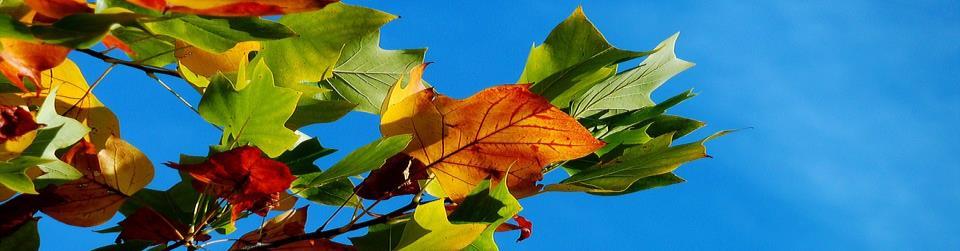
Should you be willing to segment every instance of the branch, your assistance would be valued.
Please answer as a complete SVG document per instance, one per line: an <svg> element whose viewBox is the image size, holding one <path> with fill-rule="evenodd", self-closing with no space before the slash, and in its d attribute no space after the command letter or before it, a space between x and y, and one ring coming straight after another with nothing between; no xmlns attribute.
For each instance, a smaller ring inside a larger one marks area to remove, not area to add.
<svg viewBox="0 0 960 251"><path fill-rule="evenodd" d="M290 237L267 243L262 243L245 247L239 250L267 250L303 240L328 239L341 234L355 230L378 224L385 223L393 219L403 216L405 212L414 209L419 205L422 204L412 200L410 203L385 215L362 222L340 228L335 228L324 231L317 231L301 235Z"/></svg>
<svg viewBox="0 0 960 251"><path fill-rule="evenodd" d="M175 77L182 78L182 77L177 71L169 69L159 67L144 65L137 62L129 61L116 58L106 55L106 54L89 49L77 49L75 50L99 59L105 62L113 64L118 64L126 66L140 70L148 74L154 73L157 74L161 74Z"/></svg>

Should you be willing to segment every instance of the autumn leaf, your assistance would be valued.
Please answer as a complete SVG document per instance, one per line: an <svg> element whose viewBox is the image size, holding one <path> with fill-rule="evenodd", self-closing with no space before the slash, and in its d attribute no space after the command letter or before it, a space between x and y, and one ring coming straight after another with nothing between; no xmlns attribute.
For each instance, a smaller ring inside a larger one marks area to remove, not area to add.
<svg viewBox="0 0 960 251"><path fill-rule="evenodd" d="M190 71L208 78L213 76L218 73L233 73L238 71L240 67L240 62L247 61L248 54L253 51L258 51L260 48L260 42L254 41L241 42L232 48L222 53L213 53L197 48L178 40L175 44L176 48L175 55L179 62L181 67L187 67Z"/></svg>
<svg viewBox="0 0 960 251"><path fill-rule="evenodd" d="M23 2L39 14L52 19L60 19L66 16L78 13L88 13L93 12L93 9L88 5L86 1L80 0L24 0Z"/></svg>
<svg viewBox="0 0 960 251"><path fill-rule="evenodd" d="M7 236L14 232L23 225L35 220L34 216L39 210L43 202L37 195L20 195L1 204L0 205L0 212L4 212L0 216L0 237Z"/></svg>
<svg viewBox="0 0 960 251"><path fill-rule="evenodd" d="M267 158L257 147L245 146L224 152L212 154L205 162L197 164L186 164L166 163L170 167L187 172L194 178L194 185L197 190L226 199L232 206L232 218L235 219L245 209L263 216L278 202L281 193L287 189L295 178L284 163Z"/></svg>
<svg viewBox="0 0 960 251"><path fill-rule="evenodd" d="M364 199L377 200L385 200L398 195L414 194L418 193L421 189L418 181L428 179L429 177L426 166L420 161L406 154L401 153L389 158L380 168L372 170L362 183L355 188L356 195Z"/></svg>
<svg viewBox="0 0 960 251"><path fill-rule="evenodd" d="M24 92L30 92L21 79L25 77L35 83L42 83L40 72L53 68L61 64L65 59L70 50L69 48L59 46L14 39L4 38L0 38L0 44L3 50L0 53L0 72L12 83ZM37 88L38 93L42 88Z"/></svg>
<svg viewBox="0 0 960 251"><path fill-rule="evenodd" d="M127 0L130 2L143 7L160 11L167 12L187 13L194 14L212 16L262 16L288 14L315 10L320 9L329 4L338 0L208 0L204 1L186 0Z"/></svg>
<svg viewBox="0 0 960 251"><path fill-rule="evenodd" d="M53 205L43 206L42 211L55 219L68 224L78 226L94 226L104 223L112 217L129 197L146 186L153 178L153 165L145 155L133 146L119 138L111 137L106 141L106 148L98 152L91 143L84 141L74 146L64 155L63 159L78 169L83 175L80 179L60 185L49 187L40 193L45 195L56 197L59 202Z"/></svg>
<svg viewBox="0 0 960 251"><path fill-rule="evenodd" d="M115 36L110 34L105 36L101 42L108 49L119 49L127 54L131 56L135 56L136 52L127 44Z"/></svg>
<svg viewBox="0 0 960 251"><path fill-rule="evenodd" d="M240 239L236 241L230 250L240 250L246 247L262 243L268 243L286 238L306 234L304 229L307 218L307 207L303 207L298 209L288 211L273 218L265 223L261 229L255 230L243 235ZM328 250L332 251L341 250L356 250L355 248L326 239L309 239L290 243L270 248L270 250Z"/></svg>
<svg viewBox="0 0 960 251"><path fill-rule="evenodd" d="M435 93L431 88L416 92L409 91L423 88L417 78L405 87L396 84L385 102L386 108L381 117L381 131L384 135L413 134L414 139L404 152L423 162L436 177L446 194L455 201L460 201L481 181L491 178L497 181L508 175L513 177L507 180L511 192L519 198L539 191L537 183L542 177L541 169L550 163L577 158L588 154L603 146L603 142L596 139L574 119L539 96L529 91L528 85L508 85L489 88L463 100L457 100ZM423 68L415 68L411 75L420 76L417 70Z"/></svg>
<svg viewBox="0 0 960 251"><path fill-rule="evenodd" d="M112 136L120 136L119 122L115 114L107 108L92 92L79 67L72 61L68 59L53 69L44 71L41 75L43 82L38 82L41 89L39 97L33 93L12 93L0 94L0 102L7 105L25 105L29 106L42 104L50 93L53 87L60 87L55 95L54 108L51 112L75 119L91 129L90 134L85 137L100 149L103 149L108 138ZM48 127L56 127L54 124L46 123Z"/></svg>
<svg viewBox="0 0 960 251"><path fill-rule="evenodd" d="M157 244L184 239L184 234L187 233L189 226L174 220L169 219L152 209L147 207L142 207L117 224L123 229L119 234L118 239L126 241L138 240L143 241L147 241Z"/></svg>
<svg viewBox="0 0 960 251"><path fill-rule="evenodd" d="M39 126L34 119L31 113L21 107L17 107L4 105L0 105L0 143L15 139L31 131L36 130Z"/></svg>

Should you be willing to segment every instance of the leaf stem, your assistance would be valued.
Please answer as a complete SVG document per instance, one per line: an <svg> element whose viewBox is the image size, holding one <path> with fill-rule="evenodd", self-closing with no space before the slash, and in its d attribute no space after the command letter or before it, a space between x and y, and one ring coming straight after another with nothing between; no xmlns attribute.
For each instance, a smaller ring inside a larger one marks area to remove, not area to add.
<svg viewBox="0 0 960 251"><path fill-rule="evenodd" d="M118 64L134 68L142 71L146 73L153 73L167 75L179 78L182 78L178 72L174 70L159 67L144 65L136 62L118 59L107 55L97 51L89 49L75 49L80 52L99 59L105 62L109 63Z"/></svg>

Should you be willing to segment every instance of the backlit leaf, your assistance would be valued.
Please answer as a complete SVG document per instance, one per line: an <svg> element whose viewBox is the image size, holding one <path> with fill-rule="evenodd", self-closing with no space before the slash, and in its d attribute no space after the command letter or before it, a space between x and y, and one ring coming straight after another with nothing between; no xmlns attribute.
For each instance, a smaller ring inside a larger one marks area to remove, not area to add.
<svg viewBox="0 0 960 251"><path fill-rule="evenodd" d="M130 2L143 7L165 12L189 13L193 14L213 16L259 16L276 15L309 11L320 9L329 4L338 0L206 0L202 1L188 0L127 0Z"/></svg>
<svg viewBox="0 0 960 251"><path fill-rule="evenodd" d="M146 21L141 23L152 33L169 36L186 42L201 49L211 52L221 53L235 47L237 43L245 41L260 41L286 38L297 35L292 30L281 24L267 20L253 17L241 18L215 18L187 15Z"/></svg>
<svg viewBox="0 0 960 251"><path fill-rule="evenodd" d="M522 208L517 200L511 195L506 186L507 182L501 182L496 186L492 188L489 180L485 180L479 184L473 192L469 195L466 198L448 218L454 222L477 222L489 224L477 240L471 243L465 250L499 250L493 238L494 233L499 226L515 216Z"/></svg>
<svg viewBox="0 0 960 251"><path fill-rule="evenodd" d="M387 159L402 151L411 143L411 135L403 134L379 139L352 152L328 169L320 173L314 173L301 175L295 183L295 187L309 187L316 186L330 182L339 179L362 174L366 172L377 168L383 165Z"/></svg>
<svg viewBox="0 0 960 251"><path fill-rule="evenodd" d="M177 49L174 54L179 61L181 67L187 67L192 72L208 78L218 73L234 73L239 70L241 61L247 61L250 52L259 50L261 46L259 41L250 41L237 43L234 47L221 53L212 53L192 46L181 41L177 41L175 45Z"/></svg>
<svg viewBox="0 0 960 251"><path fill-rule="evenodd" d="M452 223L448 220L443 201L439 200L418 206L413 216L412 220L406 223L402 235L398 244L395 250L459 250L464 248L476 240L487 227L487 224L477 223L456 224Z"/></svg>
<svg viewBox="0 0 960 251"><path fill-rule="evenodd" d="M625 111L633 110L654 105L650 97L652 92L670 78L694 65L694 64L677 58L674 51L675 43L679 33L677 33L662 42L655 48L655 52L647 57L639 66L607 79L595 85L574 101L571 107L571 114L576 117L588 116L604 110L614 110L604 115L611 115Z"/></svg>
<svg viewBox="0 0 960 251"><path fill-rule="evenodd" d="M380 32L373 32L363 37L350 42L345 45L332 72L332 76L320 82L320 86L331 90L335 98L346 100L357 105L356 110L375 114L379 113L381 105L386 94L392 85L398 81L403 75L422 63L426 49L393 50L385 50L379 47Z"/></svg>
<svg viewBox="0 0 960 251"><path fill-rule="evenodd" d="M672 133L662 135L644 144L625 149L623 155L609 162L579 172L564 180L557 186L548 186L545 190L562 191L583 191L601 193L618 193L630 189L633 184L644 178L664 174L671 172L684 163L702 158L708 157L703 143L709 140L727 134L728 130L713 135L697 142L674 146L670 146L673 138Z"/></svg>
<svg viewBox="0 0 960 251"><path fill-rule="evenodd" d="M509 175L508 186L513 194L520 197L537 192L540 187L536 184L542 177L541 169L550 163L577 158L591 153L604 145L571 117L528 89L528 85L505 85L486 89L464 100L457 100L435 93L431 88L410 95L398 102L391 97L385 102L389 104L381 118L381 131L384 135L413 134L414 138L404 152L423 162L436 177L448 196L455 201L461 201L480 182L487 179L499 180ZM394 93L404 93L403 88L396 84ZM407 95L396 95L400 98Z"/></svg>
<svg viewBox="0 0 960 251"><path fill-rule="evenodd" d="M242 211L249 210L262 216L266 214L270 208L275 207L280 199L280 193L284 192L295 178L291 175L288 167L281 162L267 158L259 149L249 146L244 146L224 152L212 154L205 162L194 164L184 164L166 163L170 167L187 172L194 178L194 187L199 191L226 199L232 207L232 214L231 219L235 220Z"/></svg>
<svg viewBox="0 0 960 251"><path fill-rule="evenodd" d="M51 88L49 95L45 98L41 107L36 117L37 122L46 125L46 127L38 130L37 135L32 142L23 152L23 156L31 156L55 160L37 165L43 170L44 174L36 178L43 180L47 180L53 183L61 183L79 178L83 176L78 170L57 158L56 151L60 149L67 148L83 138L89 131L89 129L76 120L59 115L55 107L56 99L59 86Z"/></svg>
<svg viewBox="0 0 960 251"><path fill-rule="evenodd" d="M299 36L285 39L265 42L262 50L259 54L274 72L278 85L298 89L303 89L316 82L332 76L335 67L346 44L351 41L356 41L372 33L388 22L397 17L377 10L338 3L334 3L318 11L287 15L280 18L279 22L293 30Z"/></svg>
<svg viewBox="0 0 960 251"><path fill-rule="evenodd" d="M227 146L255 145L271 157L278 156L293 146L299 137L291 130L284 127L284 123L293 113L300 94L293 90L274 86L274 79L271 71L262 63L257 63L252 72L252 76L248 82L234 83L222 75L215 76L204 93L198 108L201 116L208 121L223 128L224 138L221 143Z"/></svg>
<svg viewBox="0 0 960 251"><path fill-rule="evenodd" d="M616 73L616 63L643 56L649 52L637 52L622 50L611 46L583 13L582 8L578 7L567 19L552 30L543 44L531 49L525 68L517 83L533 83L531 91L545 97L553 104L561 108L567 107L572 100L598 82Z"/></svg>
<svg viewBox="0 0 960 251"><path fill-rule="evenodd" d="M24 77L29 79L34 83L42 83L41 79L40 72L53 68L61 64L65 59L71 49L65 47L21 40L5 38L0 38L0 46L2 46L2 51L0 51L0 72L12 83L24 92L30 92L22 81Z"/></svg>
<svg viewBox="0 0 960 251"><path fill-rule="evenodd" d="M118 138L111 137L106 143L106 148L97 152L93 145L87 142L80 142L64 155L64 159L74 166L83 174L81 178L61 185L53 186L42 193L57 197L56 204L44 206L41 210L46 214L64 223L77 226L93 226L101 224L112 218L126 199L143 188L152 180L154 173L152 162L140 151L128 143Z"/></svg>

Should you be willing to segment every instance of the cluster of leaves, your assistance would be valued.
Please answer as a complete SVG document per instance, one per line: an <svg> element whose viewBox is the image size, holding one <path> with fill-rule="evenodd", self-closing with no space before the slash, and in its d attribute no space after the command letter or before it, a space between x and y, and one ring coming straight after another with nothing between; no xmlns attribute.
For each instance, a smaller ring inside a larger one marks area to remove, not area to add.
<svg viewBox="0 0 960 251"><path fill-rule="evenodd" d="M39 244L35 213L41 212L65 224L87 227L104 224L118 212L126 217L115 226L97 232L118 234L117 242L103 250L196 249L213 243L211 233L232 234L236 220L255 214L264 217L272 210L286 211L237 239L230 250L278 249L401 250L495 250L494 232L517 230L522 240L532 235L532 222L517 214L522 210L519 199L547 192L583 192L599 195L620 195L684 181L672 172L685 162L707 157L703 143L713 137L677 146L673 141L703 126L703 122L664 113L671 107L695 95L688 91L656 104L650 94L671 77L693 65L674 55L675 34L649 51L622 50L609 44L579 8L549 34L543 44L532 48L518 84L491 87L461 101L438 93L421 81L425 49L386 50L379 47L379 28L397 17L387 13L328 0L229 0L207 1L165 0L100 0L93 4L78 0L25 0L0 3L0 70L6 78L0 96L0 200L4 200L0 217L0 250L36 250ZM223 133L206 156L184 156L166 165L181 172L181 182L165 190L145 189L153 177L153 164L143 153L121 139L117 117L90 93L117 64L138 69L165 86L157 74L181 78L203 95L195 111ZM307 125L335 121L352 110L379 115L383 137L355 150L331 167L320 169L314 162L332 151L298 130ZM344 227L306 231L307 207L294 208L299 198L321 205L354 208L358 211ZM89 86L75 63L66 58L70 50L85 53L111 65ZM377 203L410 194L410 204L386 213L371 212ZM539 184L545 174L562 167L570 176L556 184ZM351 246L330 239L363 227L367 234L350 238ZM646 56L638 66L618 72L618 64ZM353 178L369 173L355 186ZM111 56L121 51L128 59ZM107 51L91 50L99 44Z"/></svg>

